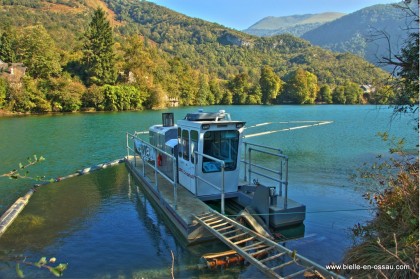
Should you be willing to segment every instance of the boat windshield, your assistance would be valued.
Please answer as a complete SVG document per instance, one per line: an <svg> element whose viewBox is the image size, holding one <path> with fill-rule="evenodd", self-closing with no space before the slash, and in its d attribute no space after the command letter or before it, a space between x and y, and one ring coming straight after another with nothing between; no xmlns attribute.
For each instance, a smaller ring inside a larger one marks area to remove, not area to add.
<svg viewBox="0 0 420 279"><path fill-rule="evenodd" d="M224 131L207 131L204 135L204 146L203 153L210 156L225 161L225 171L234 171L237 167L238 150L239 140L239 132L236 130L226 130ZM202 167L203 173L214 172L218 172L222 170L220 164L208 158L204 157L203 160L203 165Z"/></svg>

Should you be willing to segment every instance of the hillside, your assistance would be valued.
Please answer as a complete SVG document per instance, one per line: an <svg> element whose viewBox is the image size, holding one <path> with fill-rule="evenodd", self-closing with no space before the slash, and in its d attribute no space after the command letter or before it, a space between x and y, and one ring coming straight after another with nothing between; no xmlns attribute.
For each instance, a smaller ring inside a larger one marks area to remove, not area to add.
<svg viewBox="0 0 420 279"><path fill-rule="evenodd" d="M295 15L289 16L275 17L271 16L264 18L243 31L244 32L252 35L261 36L270 36L282 34L291 34L298 37L311 30L316 28L324 23L332 21L346 15L342 13L329 12L324 13L316 14Z"/></svg>
<svg viewBox="0 0 420 279"><path fill-rule="evenodd" d="M148 2L141 2L134 7L129 5L126 13L130 14L131 18L137 25L141 34L159 44L161 48L167 52L190 61L194 67L213 72L217 70L219 77L226 78L231 74L238 74L244 69L258 70L264 64L270 65L282 76L298 67L310 68L321 73L325 70L329 71L335 67L345 67L346 63L355 64L354 72L351 76L359 81L370 79L364 72L371 71L369 65L364 61L355 57L348 57L349 61L340 54L336 54L313 47L308 42L289 35L284 35L267 38L261 38L242 33L219 25L188 17ZM336 80L348 78L348 73L342 73L335 71ZM330 63L326 65L325 57ZM378 72L372 75L377 76ZM321 78L322 82L327 81Z"/></svg>
<svg viewBox="0 0 420 279"><path fill-rule="evenodd" d="M332 22L326 23L319 27L305 33L301 37L309 41L314 44L333 51L344 52L348 52L359 55L372 63L377 64L381 57L387 57L391 48L391 53L397 53L404 41L407 37L406 32L408 25L415 26L413 22L408 22L403 11L395 6L389 4L387 5L376 5L365 8L340 18ZM383 37L385 33L389 37L389 41ZM418 8L413 9L418 11Z"/></svg>
<svg viewBox="0 0 420 279"><path fill-rule="evenodd" d="M324 85L332 89L350 83L357 85L372 84L378 87L387 74L360 58L349 54L336 53L313 46L307 41L288 35L261 38L198 19L189 17L146 1L124 0L117 1L81 0L35 0L1 0L0 5L0 33L9 33L15 44L16 57L25 63L27 47L20 45L34 43L27 38L36 31L48 40L54 40L49 45L50 56L61 65L61 73L54 64L55 73L42 76L29 66L30 76L26 82L26 96L16 92L6 93L5 100L14 100L8 104L9 109L23 111L60 111L77 110L87 106L95 109L116 110L160 107L168 97L182 105L230 104L260 104L262 91L259 83L262 67L267 66L286 84L298 71L302 71L315 82L314 89ZM112 66L120 74L113 87L94 87L86 80L83 57L84 37L93 12L98 7L104 8L114 30L116 60ZM122 104L116 105L114 98L123 98L124 94L132 94ZM292 101L276 97L273 102ZM277 95L289 96L281 91ZM310 101L315 101L317 91ZM0 109L2 100L0 89ZM358 102L367 102L359 98Z"/></svg>

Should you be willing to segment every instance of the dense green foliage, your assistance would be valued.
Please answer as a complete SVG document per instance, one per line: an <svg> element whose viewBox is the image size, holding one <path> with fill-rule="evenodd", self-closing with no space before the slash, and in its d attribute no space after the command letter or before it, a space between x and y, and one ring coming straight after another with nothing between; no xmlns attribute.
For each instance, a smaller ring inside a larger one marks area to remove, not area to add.
<svg viewBox="0 0 420 279"><path fill-rule="evenodd" d="M23 62L27 70L27 76L17 83L9 78L6 73L2 75L3 82L1 86L6 92L2 108L13 111L30 112L93 110L122 110L160 108L173 104L183 105L246 104L312 103L319 102L329 103L334 100L330 94L339 86L371 84L379 90L383 87L387 74L360 58L349 54L339 54L311 46L308 42L290 35L283 35L270 38L259 38L198 19L193 19L146 1L118 0L105 2L109 10L101 10L96 7L105 7L102 1L39 1L30 2L26 1L2 2L0 15L4 21L0 22L0 33L13 51L4 62ZM338 103L359 103L374 102L380 98L371 94L358 96L356 101L348 96L348 100ZM330 88L326 96L321 96L318 88ZM294 73L306 73L299 78L292 78ZM381 99L392 103L392 97ZM82 17L88 13L91 17Z"/></svg>
<svg viewBox="0 0 420 279"><path fill-rule="evenodd" d="M54 41L42 25L28 26L21 30L21 34L19 34L19 42L16 54L28 69L30 76L34 78L47 78L51 76L56 76L61 72L60 57Z"/></svg>
<svg viewBox="0 0 420 279"><path fill-rule="evenodd" d="M4 61L2 62L13 63L15 60L15 52L13 49L12 40L9 36L9 33L5 32L0 36L0 60Z"/></svg>
<svg viewBox="0 0 420 279"><path fill-rule="evenodd" d="M272 68L268 66L264 66L261 70L261 76L259 82L261 88L262 98L262 103L265 104L269 104L273 102L276 98L280 91L281 86L282 84L280 79L274 72Z"/></svg>
<svg viewBox="0 0 420 279"><path fill-rule="evenodd" d="M85 43L83 49L83 59L85 74L84 79L88 85L97 84L95 85L113 84L116 79L115 59L114 48L114 42L112 29L109 22L106 18L105 13L101 8L95 10L88 28L85 34Z"/></svg>

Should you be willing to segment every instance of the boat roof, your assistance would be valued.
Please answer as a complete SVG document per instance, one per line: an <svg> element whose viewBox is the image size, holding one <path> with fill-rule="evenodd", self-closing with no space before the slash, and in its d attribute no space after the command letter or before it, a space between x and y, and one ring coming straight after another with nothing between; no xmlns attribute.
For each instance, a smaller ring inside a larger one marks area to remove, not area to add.
<svg viewBox="0 0 420 279"><path fill-rule="evenodd" d="M202 124L218 124L220 127L221 123L222 125L242 123L242 127L246 122L242 121L231 120L230 114L225 112L224 110L220 110L217 112L205 112L200 110L197 112L189 113L181 120L177 121L178 126L185 127L201 127Z"/></svg>
<svg viewBox="0 0 420 279"><path fill-rule="evenodd" d="M193 113L189 113L185 116L184 120L193 121L215 121L230 120L230 115L224 112L226 111L223 110L218 111L220 112L206 112L200 111Z"/></svg>

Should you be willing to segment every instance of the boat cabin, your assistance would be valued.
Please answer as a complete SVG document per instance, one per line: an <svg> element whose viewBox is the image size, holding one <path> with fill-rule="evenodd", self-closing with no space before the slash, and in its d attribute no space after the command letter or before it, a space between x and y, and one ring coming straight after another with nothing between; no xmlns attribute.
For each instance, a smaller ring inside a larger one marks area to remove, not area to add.
<svg viewBox="0 0 420 279"><path fill-rule="evenodd" d="M222 110L215 113L202 112L201 110L195 113L188 113L183 120L178 120L175 126L172 113L164 113L162 117L163 122L162 125L155 125L149 128L149 140L151 144L164 151L175 156L177 160L177 171L178 183L183 186L191 192L202 199L211 198L215 195L220 195L220 184L224 189L224 193L234 192L238 191L240 152L240 148L242 141L242 135L245 123L241 121L232 121L229 114ZM158 165L164 169L167 159L165 153L158 155ZM167 168L168 176L171 170Z"/></svg>

